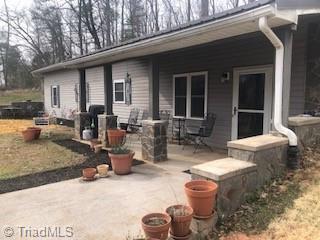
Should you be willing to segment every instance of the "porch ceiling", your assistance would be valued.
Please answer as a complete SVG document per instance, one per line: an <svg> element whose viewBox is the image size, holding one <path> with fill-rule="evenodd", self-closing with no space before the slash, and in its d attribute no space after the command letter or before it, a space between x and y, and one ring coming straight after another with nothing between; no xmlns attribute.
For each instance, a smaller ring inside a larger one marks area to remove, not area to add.
<svg viewBox="0 0 320 240"><path fill-rule="evenodd" d="M214 21L209 21L195 26L149 38L103 51L86 56L80 57L66 62L53 65L34 71L34 73L41 73L53 71L66 68L80 68L93 66L138 57L146 56L199 45L248 33L259 31L258 26L258 19L263 16L268 17L268 22L271 27L276 27L293 23L297 23L297 15L296 11L281 11L277 10L274 4L268 4L263 6L235 14L230 14L230 15Z"/></svg>

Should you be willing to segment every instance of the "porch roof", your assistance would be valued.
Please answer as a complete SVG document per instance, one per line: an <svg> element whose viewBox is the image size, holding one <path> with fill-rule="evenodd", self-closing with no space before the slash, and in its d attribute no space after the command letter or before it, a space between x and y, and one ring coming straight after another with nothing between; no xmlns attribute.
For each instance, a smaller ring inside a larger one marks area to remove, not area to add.
<svg viewBox="0 0 320 240"><path fill-rule="evenodd" d="M34 71L33 73L44 73L51 72L63 69L82 68L105 64L132 58L146 56L194 46L211 42L244 34L258 31L258 19L263 16L268 17L268 22L271 27L276 27L296 23L298 18L298 12L295 10L278 10L274 0L261 0L250 4L246 5L214 15L209 17L173 28L135 39L88 54L71 59L64 62L51 65Z"/></svg>

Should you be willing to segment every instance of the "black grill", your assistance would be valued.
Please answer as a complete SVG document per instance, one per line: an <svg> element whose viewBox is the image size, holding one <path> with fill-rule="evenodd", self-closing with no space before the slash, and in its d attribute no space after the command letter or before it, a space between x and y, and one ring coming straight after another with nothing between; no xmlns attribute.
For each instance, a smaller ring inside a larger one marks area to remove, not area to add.
<svg viewBox="0 0 320 240"><path fill-rule="evenodd" d="M98 138L98 115L104 113L104 105L91 105L88 111L90 115L92 123L94 124L94 128L92 129L93 133L93 138Z"/></svg>

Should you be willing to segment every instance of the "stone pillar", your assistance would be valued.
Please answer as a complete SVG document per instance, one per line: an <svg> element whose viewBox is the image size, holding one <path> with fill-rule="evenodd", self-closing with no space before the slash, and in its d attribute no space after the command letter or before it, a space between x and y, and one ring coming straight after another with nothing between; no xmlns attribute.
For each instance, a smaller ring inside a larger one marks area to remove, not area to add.
<svg viewBox="0 0 320 240"><path fill-rule="evenodd" d="M98 137L101 141L103 145L103 146L107 147L108 145L108 143L107 130L111 128L112 129L117 128L117 116L113 115L109 115L103 114L102 115L98 115Z"/></svg>
<svg viewBox="0 0 320 240"><path fill-rule="evenodd" d="M147 160L153 162L158 162L167 160L167 131L168 123L167 121L159 120L145 120L143 121L142 122L142 136L141 140L142 146L142 156L144 160Z"/></svg>
<svg viewBox="0 0 320 240"><path fill-rule="evenodd" d="M81 138L82 140L82 132L85 128L85 126L89 126L91 125L90 114L86 112L79 112L75 114L74 124L75 132L75 138L80 140Z"/></svg>

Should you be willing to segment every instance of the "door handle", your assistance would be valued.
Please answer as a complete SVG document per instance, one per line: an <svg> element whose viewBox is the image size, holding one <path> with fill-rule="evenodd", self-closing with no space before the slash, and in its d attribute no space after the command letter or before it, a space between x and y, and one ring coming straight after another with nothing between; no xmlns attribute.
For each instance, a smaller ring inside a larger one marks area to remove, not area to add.
<svg viewBox="0 0 320 240"><path fill-rule="evenodd" d="M237 107L234 107L233 110L233 116L235 116L236 115L238 110L237 111Z"/></svg>

